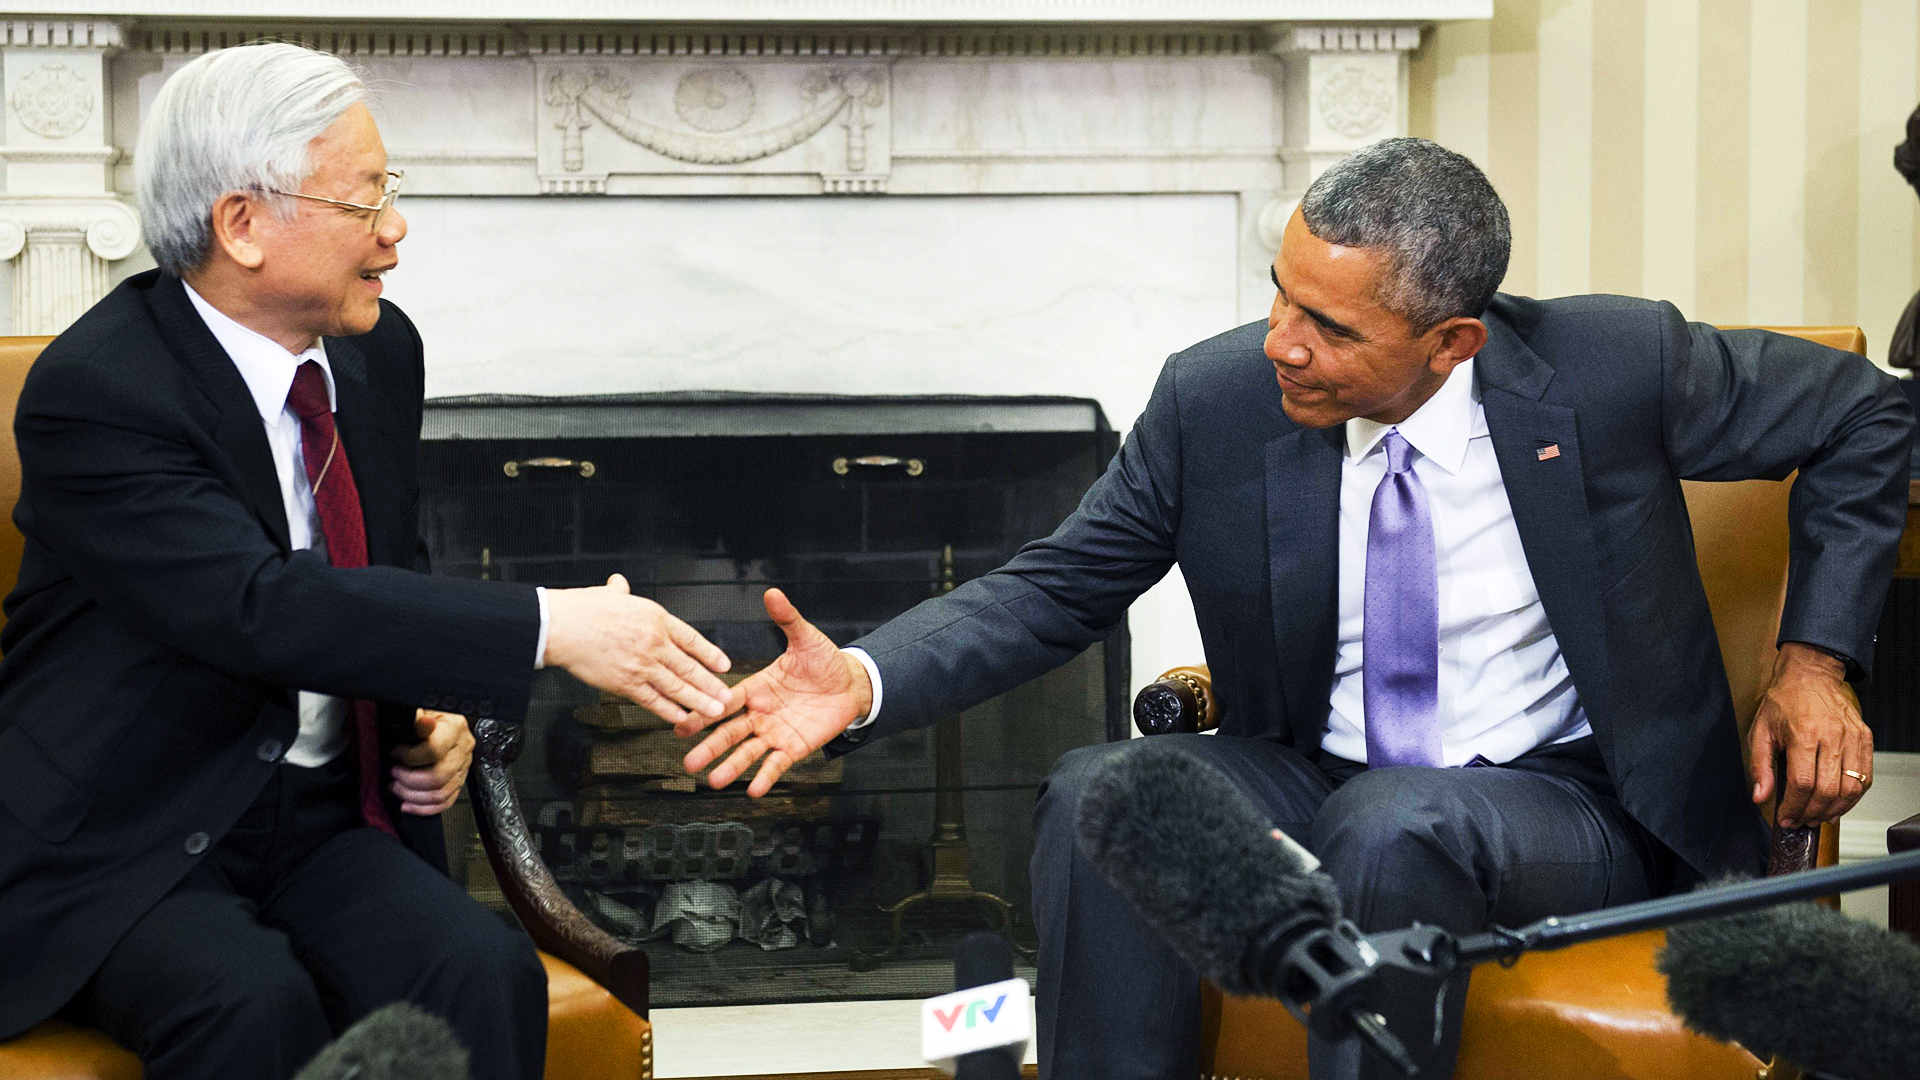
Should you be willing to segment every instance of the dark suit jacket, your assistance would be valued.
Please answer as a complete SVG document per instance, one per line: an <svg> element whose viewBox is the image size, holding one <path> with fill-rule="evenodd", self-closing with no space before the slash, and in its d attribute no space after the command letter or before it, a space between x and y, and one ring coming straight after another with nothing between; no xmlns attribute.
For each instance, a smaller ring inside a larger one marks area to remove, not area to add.
<svg viewBox="0 0 1920 1080"><path fill-rule="evenodd" d="M290 550L286 516L261 418L240 374L192 307L179 279L150 271L124 282L46 349L27 378L14 423L24 478L14 520L26 538L19 585L7 601L0 667L0 1039L53 1013L78 990L121 934L188 871L209 839L217 843L262 788L297 731L295 688L380 700L383 750L412 739L414 706L520 718L529 698L539 609L532 588L427 577L418 571L416 455L423 396L421 341L404 314L388 304L371 334L325 342L337 389L338 428L357 482L368 534L369 568L337 571L312 552ZM439 820L392 814L408 846L444 868Z"/></svg>
<svg viewBox="0 0 1920 1080"><path fill-rule="evenodd" d="M1723 332L1688 323L1669 304L1600 296L1541 301L1500 295L1485 316L1492 336L1476 362L1487 421L1529 567L1610 774L1627 809L1697 874L1759 869L1758 819L1751 807L1726 680L1695 560L1680 480L1780 479L1800 469L1791 497L1792 565L1780 638L1832 648L1871 668L1874 632L1904 520L1912 414L1893 380L1859 357L1760 331ZM1202 343L1168 360L1147 408L1109 469L1062 527L993 573L919 606L859 641L882 672L884 708L866 738L937 719L1056 666L1114 630L1130 603L1178 561L1190 591L1227 734L1271 739L1314 753L1325 729L1337 642L1338 504L1344 429L1307 430L1287 420L1258 322ZM1561 453L1543 462L1536 451L1552 443Z"/></svg>

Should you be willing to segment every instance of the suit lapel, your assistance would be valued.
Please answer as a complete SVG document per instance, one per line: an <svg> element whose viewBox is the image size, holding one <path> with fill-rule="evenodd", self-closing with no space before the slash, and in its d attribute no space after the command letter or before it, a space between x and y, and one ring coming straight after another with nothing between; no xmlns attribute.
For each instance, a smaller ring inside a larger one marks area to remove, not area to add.
<svg viewBox="0 0 1920 1080"><path fill-rule="evenodd" d="M238 491L282 549L291 549L286 510L265 429L254 400L238 370L191 303L179 278L163 274L149 294L149 305L161 335L173 354L190 372L220 416L211 435L226 453L236 476Z"/></svg>
<svg viewBox="0 0 1920 1080"><path fill-rule="evenodd" d="M1542 605L1590 717L1596 710L1595 696L1611 685L1608 669L1598 558L1586 492L1583 456L1574 408L1542 401L1554 372L1503 323L1489 318L1490 340L1476 361L1489 430L1524 553Z"/></svg>
<svg viewBox="0 0 1920 1080"><path fill-rule="evenodd" d="M1274 639L1284 695L1296 745L1317 745L1318 731L1300 730L1304 720L1323 727L1331 688L1337 641L1339 556L1339 507L1344 427L1323 430L1299 429L1267 443L1266 502Z"/></svg>
<svg viewBox="0 0 1920 1080"><path fill-rule="evenodd" d="M324 344L334 377L337 400L335 423L359 493L371 564L392 564L395 560L383 541L392 534L396 513L392 470L378 467L385 456L384 440L386 433L380 401L370 385L367 357L350 340L329 337Z"/></svg>

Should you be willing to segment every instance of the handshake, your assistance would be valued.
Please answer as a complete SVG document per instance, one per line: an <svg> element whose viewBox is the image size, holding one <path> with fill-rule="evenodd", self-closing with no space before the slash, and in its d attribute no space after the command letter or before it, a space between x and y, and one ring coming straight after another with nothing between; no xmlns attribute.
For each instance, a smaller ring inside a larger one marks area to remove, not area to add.
<svg viewBox="0 0 1920 1080"><path fill-rule="evenodd" d="M683 759L691 774L728 755L708 776L713 788L726 787L760 760L761 764L747 791L754 797L765 795L780 776L870 711L873 689L864 664L841 652L827 636L805 620L777 588L766 591L765 610L787 637L787 651L773 664L729 689L718 676L732 665L722 650L653 601L632 595L626 579L616 574L602 587L547 590L549 623L544 663L562 668L589 685L627 697L673 724L678 735L689 738L718 723Z"/></svg>

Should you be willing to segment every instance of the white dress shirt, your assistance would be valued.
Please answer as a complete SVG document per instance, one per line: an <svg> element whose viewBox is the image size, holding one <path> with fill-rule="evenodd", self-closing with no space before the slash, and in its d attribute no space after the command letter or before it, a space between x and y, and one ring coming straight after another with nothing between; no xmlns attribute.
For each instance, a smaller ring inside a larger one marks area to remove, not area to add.
<svg viewBox="0 0 1920 1080"><path fill-rule="evenodd" d="M298 354L225 315L187 284L185 291L206 325L241 374L262 418L287 516L289 539L293 549L313 549L325 555L325 538L319 526L302 450L300 420L286 405L298 366L311 359L319 364L325 378L330 407L338 411L334 380L322 338ZM297 766L314 767L332 760L347 746L345 698L301 690L298 694L299 728L284 760ZM538 590L540 625L534 664L539 667L547 639L548 615L545 590Z"/></svg>
<svg viewBox="0 0 1920 1080"><path fill-rule="evenodd" d="M1391 427L1358 417L1347 422L1339 510L1338 648L1325 750L1347 760L1366 761L1362 629L1367 540L1373 495L1387 470L1383 436L1396 429L1417 452L1411 469L1427 491L1436 550L1439 626L1438 713L1444 764L1459 767L1479 756L1494 764L1508 761L1540 745L1571 740L1591 732L1527 563L1485 419L1472 359L1456 367L1441 388L1408 419Z"/></svg>

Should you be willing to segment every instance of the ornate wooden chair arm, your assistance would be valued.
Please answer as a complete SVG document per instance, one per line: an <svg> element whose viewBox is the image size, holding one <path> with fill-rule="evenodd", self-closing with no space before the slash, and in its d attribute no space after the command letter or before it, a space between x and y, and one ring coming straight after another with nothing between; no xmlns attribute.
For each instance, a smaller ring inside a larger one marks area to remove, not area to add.
<svg viewBox="0 0 1920 1080"><path fill-rule="evenodd" d="M1204 666L1186 666L1172 669L1162 674L1157 681L1143 688L1135 698L1133 712L1136 724L1143 735L1155 735L1171 733L1193 733L1214 729L1219 723L1217 699L1213 695L1209 669Z"/></svg>
<svg viewBox="0 0 1920 1080"><path fill-rule="evenodd" d="M512 781L509 768L520 752L524 736L522 726L484 717L474 723L476 746L468 786L479 834L505 898L538 948L573 965L644 1019L648 1015L649 969L646 951L626 944L593 924L567 899L539 855Z"/></svg>
<svg viewBox="0 0 1920 1080"><path fill-rule="evenodd" d="M1790 829L1774 825L1771 832L1766 872L1769 877L1812 869L1821 864L1822 830L1820 826L1806 826Z"/></svg>

